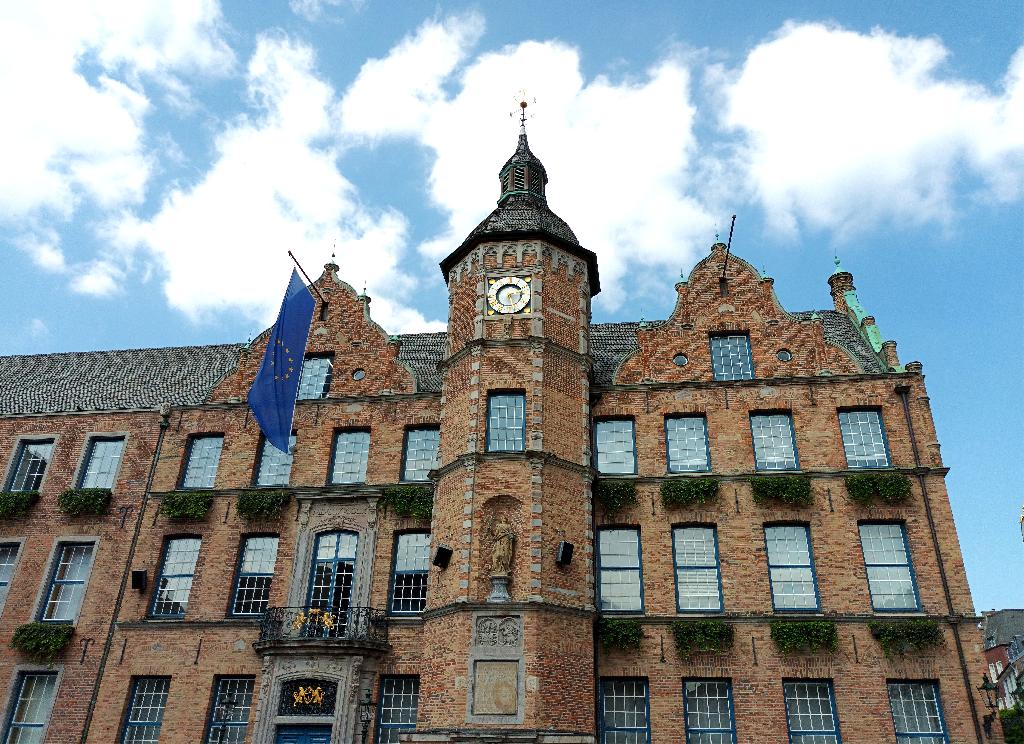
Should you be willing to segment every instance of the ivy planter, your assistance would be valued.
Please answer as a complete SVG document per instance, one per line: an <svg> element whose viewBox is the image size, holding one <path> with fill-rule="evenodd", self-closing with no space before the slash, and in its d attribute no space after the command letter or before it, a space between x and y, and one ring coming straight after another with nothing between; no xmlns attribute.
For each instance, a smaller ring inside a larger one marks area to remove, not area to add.
<svg viewBox="0 0 1024 744"><path fill-rule="evenodd" d="M34 622L19 626L15 631L10 643L10 647L26 654L35 662L51 665L58 655L67 647L74 632L73 626L69 624L62 624Z"/></svg>
<svg viewBox="0 0 1024 744"><path fill-rule="evenodd" d="M671 627L676 650L680 657L686 658L697 652L721 653L732 647L734 640L734 629L732 625L724 620L710 619L701 620L678 620L673 622Z"/></svg>
<svg viewBox="0 0 1024 744"><path fill-rule="evenodd" d="M1019 702L1014 708L999 710L1000 723L1004 733L1005 744L1024 744L1024 706Z"/></svg>
<svg viewBox="0 0 1024 744"><path fill-rule="evenodd" d="M719 490L719 479L711 477L703 477L699 478L682 478L666 480L661 483L661 498L664 508L703 506L717 498Z"/></svg>
<svg viewBox="0 0 1024 744"><path fill-rule="evenodd" d="M58 496L58 505L61 511L69 517L92 516L100 516L107 513L113 492L109 489L93 489L84 488L80 489L67 489Z"/></svg>
<svg viewBox="0 0 1024 744"><path fill-rule="evenodd" d="M810 477L802 475L790 475L786 476L758 476L750 479L753 499L756 505L764 507L776 504L797 507L810 507L813 503L813 494L811 488Z"/></svg>
<svg viewBox="0 0 1024 744"><path fill-rule="evenodd" d="M626 619L603 617L598 619L598 635L604 650L639 650L644 635L641 623L634 619Z"/></svg>
<svg viewBox="0 0 1024 744"><path fill-rule="evenodd" d="M428 521L432 518L433 497L432 488L425 486L401 485L384 488L380 503L386 511L392 510L400 517L412 518L422 521Z"/></svg>
<svg viewBox="0 0 1024 744"><path fill-rule="evenodd" d="M887 657L900 656L910 652L917 652L944 645L944 637L939 623L935 620L919 619L910 620L870 621L868 625L870 631L881 647Z"/></svg>
<svg viewBox="0 0 1024 744"><path fill-rule="evenodd" d="M862 506L870 506L877 501L887 505L897 505L906 501L911 496L911 486L910 479L902 473L865 473L847 475L844 480L850 500Z"/></svg>
<svg viewBox="0 0 1024 744"><path fill-rule="evenodd" d="M246 520L274 519L279 517L290 499L290 495L287 491L281 490L260 489L258 490L246 490L239 494L236 505L236 512Z"/></svg>
<svg viewBox="0 0 1024 744"><path fill-rule="evenodd" d="M804 653L811 654L826 652L835 652L838 648L839 643L837 627L833 621L773 621L770 625L770 634L773 642L780 652L787 655Z"/></svg>
<svg viewBox="0 0 1024 744"><path fill-rule="evenodd" d="M27 513L39 498L39 493L35 491L23 491L21 492L0 492L0 519L10 519L22 517Z"/></svg>
<svg viewBox="0 0 1024 744"><path fill-rule="evenodd" d="M197 521L205 519L214 499L214 494L210 491L176 491L163 495L162 510L169 518L177 520L192 520Z"/></svg>
<svg viewBox="0 0 1024 744"><path fill-rule="evenodd" d="M596 481L593 488L594 496L608 514L614 514L624 508L637 504L636 486L635 482L628 480L611 480L601 479Z"/></svg>

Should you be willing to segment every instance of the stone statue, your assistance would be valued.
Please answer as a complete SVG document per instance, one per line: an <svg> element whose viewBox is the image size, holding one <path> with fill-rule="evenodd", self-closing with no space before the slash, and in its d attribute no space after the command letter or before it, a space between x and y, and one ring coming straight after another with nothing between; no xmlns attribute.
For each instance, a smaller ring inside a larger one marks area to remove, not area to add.
<svg viewBox="0 0 1024 744"><path fill-rule="evenodd" d="M499 517L496 523L491 526L490 533L493 537L492 558L492 576L511 576L515 538L515 533L513 528L504 517Z"/></svg>

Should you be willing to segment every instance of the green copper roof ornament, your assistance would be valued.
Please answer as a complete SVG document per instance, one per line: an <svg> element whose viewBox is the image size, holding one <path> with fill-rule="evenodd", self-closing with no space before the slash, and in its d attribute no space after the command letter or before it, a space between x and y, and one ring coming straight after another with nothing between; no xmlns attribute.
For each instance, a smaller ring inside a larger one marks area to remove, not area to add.
<svg viewBox="0 0 1024 744"><path fill-rule="evenodd" d="M839 257L836 255L834 258L835 271L834 269L832 276L833 275L846 272L841 265Z"/></svg>

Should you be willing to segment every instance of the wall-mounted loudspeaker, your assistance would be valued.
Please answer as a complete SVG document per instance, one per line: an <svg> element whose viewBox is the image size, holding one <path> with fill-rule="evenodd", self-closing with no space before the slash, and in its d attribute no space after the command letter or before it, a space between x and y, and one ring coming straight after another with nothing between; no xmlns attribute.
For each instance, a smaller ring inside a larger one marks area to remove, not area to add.
<svg viewBox="0 0 1024 744"><path fill-rule="evenodd" d="M131 588L134 590L143 591L147 588L148 580L148 571L144 569L142 570L131 570Z"/></svg>
<svg viewBox="0 0 1024 744"><path fill-rule="evenodd" d="M560 541L557 547L555 561L557 565L565 566L570 564L571 562L574 550L574 546L572 543L565 541Z"/></svg>
<svg viewBox="0 0 1024 744"><path fill-rule="evenodd" d="M451 559L453 553L452 548L442 544L436 548L432 561L432 564L442 569L447 568Z"/></svg>

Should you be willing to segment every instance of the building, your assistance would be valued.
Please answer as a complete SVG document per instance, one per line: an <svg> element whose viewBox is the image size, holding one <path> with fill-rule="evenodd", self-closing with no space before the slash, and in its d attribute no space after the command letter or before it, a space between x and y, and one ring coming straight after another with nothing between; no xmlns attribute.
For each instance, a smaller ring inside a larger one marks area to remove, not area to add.
<svg viewBox="0 0 1024 744"><path fill-rule="evenodd" d="M1016 609L985 612L982 629L988 680L996 686L995 693L996 703L999 709L1009 709L1024 701L1024 616L1024 610Z"/></svg>
<svg viewBox="0 0 1024 744"><path fill-rule="evenodd" d="M522 132L515 152L501 170L499 206L440 264L451 296L448 333L391 336L371 319L370 298L356 293L329 263L315 283L319 295L305 357L293 360L301 379L292 453L266 446L244 400L268 341L266 332L251 344L0 358L0 452L6 465L0 508L0 643L18 646L0 659L6 742L332 742L664 742L982 742L982 706L970 678L984 658L950 508L921 363L902 364L858 299L851 274L838 267L829 278L832 308L788 313L774 295L773 282L718 243L677 288L676 310L665 321L591 324L591 299L600 289L597 259L546 204L547 173Z"/></svg>

